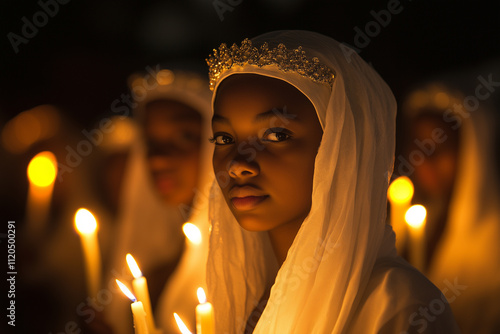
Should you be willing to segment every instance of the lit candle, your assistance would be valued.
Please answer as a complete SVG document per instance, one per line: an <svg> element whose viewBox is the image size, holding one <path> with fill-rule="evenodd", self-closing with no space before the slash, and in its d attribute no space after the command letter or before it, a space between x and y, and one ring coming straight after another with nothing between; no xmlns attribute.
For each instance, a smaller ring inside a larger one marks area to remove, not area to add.
<svg viewBox="0 0 500 334"><path fill-rule="evenodd" d="M86 270L88 292L90 296L96 296L99 289L101 276L101 262L99 246L97 238L97 221L89 210L82 208L76 211L74 220L76 229L80 236L83 252Z"/></svg>
<svg viewBox="0 0 500 334"><path fill-rule="evenodd" d="M197 291L198 300L200 304L196 306L196 322L197 334L215 334L213 308L211 303L207 302L206 297L204 290L200 287Z"/></svg>
<svg viewBox="0 0 500 334"><path fill-rule="evenodd" d="M423 272L425 269L426 247L425 234L426 214L426 210L424 206L420 205L414 205L408 209L405 216L405 219L409 227L410 237L410 254L409 252L410 261L416 268Z"/></svg>
<svg viewBox="0 0 500 334"><path fill-rule="evenodd" d="M173 313L174 317L178 327L182 334L192 334L192 333L187 327L178 315L177 313Z"/></svg>
<svg viewBox="0 0 500 334"><path fill-rule="evenodd" d="M151 334L148 330L147 323L147 316L144 310L143 304L141 301L137 301L136 297L132 293L123 283L116 279L116 282L121 290L132 302L131 307L134 322L135 334Z"/></svg>
<svg viewBox="0 0 500 334"><path fill-rule="evenodd" d="M402 254L407 237L407 231L405 221L405 214L410 206L414 191L413 185L410 179L403 175L392 182L388 189L388 198L390 202L390 218L391 224L396 235L396 248L400 255Z"/></svg>
<svg viewBox="0 0 500 334"><path fill-rule="evenodd" d="M30 162L27 169L27 174L29 181L29 187L26 214L27 212L27 231L31 237L36 237L41 235L45 227L49 213L52 194L55 180L57 173L57 161L53 153L45 151L36 155Z"/></svg>
<svg viewBox="0 0 500 334"><path fill-rule="evenodd" d="M143 303L144 307L147 317L147 323L150 333L154 333L156 331L156 327L154 323L154 318L151 305L147 282L146 278L144 277L135 260L131 254L126 254L126 260L134 278L132 283L134 292L139 300Z"/></svg>
<svg viewBox="0 0 500 334"><path fill-rule="evenodd" d="M188 222L184 224L183 224L182 228L185 235L192 244L196 245L200 245L202 241L202 237L200 229L195 225L192 223Z"/></svg>

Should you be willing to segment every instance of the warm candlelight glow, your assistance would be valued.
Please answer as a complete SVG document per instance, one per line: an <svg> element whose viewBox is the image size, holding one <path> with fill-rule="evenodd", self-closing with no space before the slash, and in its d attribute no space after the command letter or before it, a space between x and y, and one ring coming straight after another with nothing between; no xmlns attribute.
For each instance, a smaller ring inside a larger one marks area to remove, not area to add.
<svg viewBox="0 0 500 334"><path fill-rule="evenodd" d="M126 260L129 267L134 278L138 278L142 276L142 273L137 264L137 263L133 257L129 252L126 256Z"/></svg>
<svg viewBox="0 0 500 334"><path fill-rule="evenodd" d="M175 319L178 327L182 334L192 334L192 333L187 327L181 319L177 314L178 313L173 313Z"/></svg>
<svg viewBox="0 0 500 334"><path fill-rule="evenodd" d="M115 280L118 285L120 289L130 300L134 302L137 300L133 293L120 281L117 279L115 279Z"/></svg>
<svg viewBox="0 0 500 334"><path fill-rule="evenodd" d="M396 235L396 248L399 254L403 254L407 243L408 235L407 227L404 220L405 213L410 206L414 191L413 185L410 179L406 176L402 176L393 181L389 186L387 194L390 204L390 223Z"/></svg>
<svg viewBox="0 0 500 334"><path fill-rule="evenodd" d="M197 288L197 293L198 299L200 304L196 306L195 313L196 311L196 330L197 334L215 334L213 307L211 303L207 302L206 295L202 287Z"/></svg>
<svg viewBox="0 0 500 334"><path fill-rule="evenodd" d="M149 291L146 278L142 274L142 272L131 254L126 254L126 260L128 265L134 277L134 279L132 283L134 292L137 297L137 299L143 303L144 311L146 315L147 326L150 332L152 333L156 331L156 326L154 322L154 318L152 309L151 304Z"/></svg>
<svg viewBox="0 0 500 334"><path fill-rule="evenodd" d="M410 201L413 196L414 190L413 184L409 178L405 176L402 176L393 181L389 187L388 192L388 196L391 202L404 203Z"/></svg>
<svg viewBox="0 0 500 334"><path fill-rule="evenodd" d="M134 322L134 329L135 334L150 334L154 332L148 330L147 323L147 315L143 308L143 304L141 301L137 301L136 297L132 293L123 283L116 279L116 282L123 293L132 301L131 308L133 316Z"/></svg>
<svg viewBox="0 0 500 334"><path fill-rule="evenodd" d="M81 207L75 214L74 221L75 227L80 237L86 270L88 291L91 296L95 296L99 291L101 280L101 259L99 245L97 237L97 229L98 227L96 219L92 213L88 210Z"/></svg>
<svg viewBox="0 0 500 334"><path fill-rule="evenodd" d="M77 230L80 234L91 234L95 232L97 228L97 222L95 218L89 210L82 208L76 212L75 217L75 226Z"/></svg>
<svg viewBox="0 0 500 334"><path fill-rule="evenodd" d="M203 288L199 287L197 290L197 294L199 302L200 303L205 303L207 302L206 295Z"/></svg>
<svg viewBox="0 0 500 334"><path fill-rule="evenodd" d="M53 153L47 151L43 151L45 152L38 153L29 163L27 171L28 177L31 183L39 187L46 187L51 185L54 181L56 177L57 171L57 161Z"/></svg>
<svg viewBox="0 0 500 334"><path fill-rule="evenodd" d="M411 227L416 229L421 228L424 224L426 216L426 208L421 205L414 205L408 209L405 215L405 219L408 225Z"/></svg>
<svg viewBox="0 0 500 334"><path fill-rule="evenodd" d="M414 205L408 209L405 215L405 220L409 227L410 241L409 255L410 263L422 272L424 272L426 268L426 242L425 233L426 213L426 209L421 205Z"/></svg>
<svg viewBox="0 0 500 334"><path fill-rule="evenodd" d="M201 244L202 240L202 237L201 232L197 226L189 222L184 224L182 228L185 235L192 243L197 245Z"/></svg>

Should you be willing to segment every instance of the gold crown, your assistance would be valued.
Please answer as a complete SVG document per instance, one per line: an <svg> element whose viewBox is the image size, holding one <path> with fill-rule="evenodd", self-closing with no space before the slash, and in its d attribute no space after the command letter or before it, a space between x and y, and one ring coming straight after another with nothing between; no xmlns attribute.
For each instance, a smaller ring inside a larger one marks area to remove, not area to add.
<svg viewBox="0 0 500 334"><path fill-rule="evenodd" d="M321 63L317 57L307 58L304 51L301 46L295 49L287 49L284 44L279 44L276 48L270 49L267 43L262 44L260 48L254 47L248 38L242 42L240 48L234 43L229 49L225 43L220 45L206 61L209 67L209 71L210 89L213 90L216 82L223 71L229 69L234 65L242 66L246 64L254 65L260 67L268 65L277 65L280 70L284 72L292 71L310 79L314 82L327 84L332 87L335 74L331 69Z"/></svg>

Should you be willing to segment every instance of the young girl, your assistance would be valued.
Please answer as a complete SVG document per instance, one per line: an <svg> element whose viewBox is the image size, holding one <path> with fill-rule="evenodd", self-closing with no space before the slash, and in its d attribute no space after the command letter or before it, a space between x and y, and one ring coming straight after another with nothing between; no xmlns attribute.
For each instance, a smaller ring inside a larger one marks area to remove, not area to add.
<svg viewBox="0 0 500 334"><path fill-rule="evenodd" d="M215 145L213 163L218 185L214 185L211 196L210 217L212 226L207 274L209 297L214 304L217 333L385 333L417 332L454 333L457 329L445 297L420 273L396 255L392 229L384 224L386 212L386 191L393 168L396 106L392 93L375 71L353 52L330 38L307 31L278 31L265 34L230 48L222 45L208 60L213 98L213 141Z"/></svg>

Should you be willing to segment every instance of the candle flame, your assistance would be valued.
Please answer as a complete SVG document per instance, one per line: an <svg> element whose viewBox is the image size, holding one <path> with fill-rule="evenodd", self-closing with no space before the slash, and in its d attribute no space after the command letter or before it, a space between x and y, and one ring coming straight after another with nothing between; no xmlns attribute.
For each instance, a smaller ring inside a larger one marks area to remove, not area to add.
<svg viewBox="0 0 500 334"><path fill-rule="evenodd" d="M115 279L116 282L121 290L132 302L136 302L137 300L133 293L120 281L117 279Z"/></svg>
<svg viewBox="0 0 500 334"><path fill-rule="evenodd" d="M126 256L126 260L130 270L134 278L138 278L142 276L142 273L140 269L137 264L137 263L133 257L129 252Z"/></svg>
<svg viewBox="0 0 500 334"><path fill-rule="evenodd" d="M173 314L176 321L178 327L182 334L192 334L192 333L187 327L178 315L178 314L174 312Z"/></svg>
<svg viewBox="0 0 500 334"><path fill-rule="evenodd" d="M413 228L421 228L424 224L424 223L426 216L426 210L424 206L420 205L413 205L407 210L405 215L405 219L408 225Z"/></svg>
<svg viewBox="0 0 500 334"><path fill-rule="evenodd" d="M200 303L202 304L207 302L206 295L203 288L201 287L200 286L197 290L197 294L199 302Z"/></svg>
<svg viewBox="0 0 500 334"><path fill-rule="evenodd" d="M55 180L57 173L57 162L56 158L54 154L48 151L43 151L34 156L30 162L28 166L27 173L29 181L33 184L39 187L47 187L53 184Z"/></svg>
<svg viewBox="0 0 500 334"><path fill-rule="evenodd" d="M202 240L202 237L200 229L195 225L191 223L188 222L183 225L183 231L185 235L192 243L197 245L201 244Z"/></svg>
<svg viewBox="0 0 500 334"><path fill-rule="evenodd" d="M414 190L413 184L409 178L405 176L402 176L393 181L389 187L388 192L388 197L391 202L402 203L409 202L413 196Z"/></svg>
<svg viewBox="0 0 500 334"><path fill-rule="evenodd" d="M95 218L92 213L88 210L84 208L80 208L76 213L74 218L76 230L81 234L91 234L95 232L97 228L97 222Z"/></svg>

